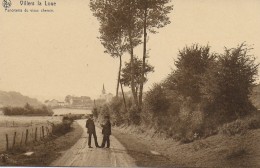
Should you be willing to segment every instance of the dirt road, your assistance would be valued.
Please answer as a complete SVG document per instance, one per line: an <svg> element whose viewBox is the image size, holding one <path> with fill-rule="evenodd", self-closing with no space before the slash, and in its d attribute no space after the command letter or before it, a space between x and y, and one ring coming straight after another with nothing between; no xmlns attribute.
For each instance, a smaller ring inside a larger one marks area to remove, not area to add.
<svg viewBox="0 0 260 168"><path fill-rule="evenodd" d="M84 166L107 167L131 167L136 166L133 158L132 158L128 155L126 150L124 146L113 136L112 135L110 139L111 143L110 149L102 148L88 148L87 141L88 136L86 132L87 131L84 131L81 137L75 145L71 148L63 153L62 156L52 163L51 166ZM98 140L99 145L101 145L102 139L101 128L100 130L97 126L96 128ZM85 121L87 120L78 120L77 122L86 130L85 125ZM92 139L92 146L94 146L94 139Z"/></svg>

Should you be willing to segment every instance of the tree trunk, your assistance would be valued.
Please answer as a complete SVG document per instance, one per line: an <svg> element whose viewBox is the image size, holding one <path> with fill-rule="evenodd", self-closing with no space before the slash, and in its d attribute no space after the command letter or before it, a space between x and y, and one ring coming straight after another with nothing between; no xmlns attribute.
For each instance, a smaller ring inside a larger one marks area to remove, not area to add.
<svg viewBox="0 0 260 168"><path fill-rule="evenodd" d="M133 5L134 1L130 0L128 0L128 7L129 11L125 11L129 13L128 22L128 33L130 46L131 64L131 89L133 97L134 104L138 107L139 107L138 96L135 92L134 73L135 75L134 71L135 73L134 64L134 47L132 33L133 30L132 27L134 23L132 20L133 20L133 16L134 12L133 9Z"/></svg>
<svg viewBox="0 0 260 168"><path fill-rule="evenodd" d="M118 75L117 84L116 97L118 97L119 88L120 82L121 71L122 63L122 57L120 54L119 58L120 62L119 64L119 68Z"/></svg>
<svg viewBox="0 0 260 168"><path fill-rule="evenodd" d="M130 60L131 64L131 88L133 96L134 102L137 107L139 107L138 102L138 97L135 90L134 77L135 70L134 67L134 54L133 49L132 34L131 29L129 29L129 34L130 48L131 62Z"/></svg>
<svg viewBox="0 0 260 168"><path fill-rule="evenodd" d="M141 109L142 107L143 91L144 79L146 63L145 60L146 62L146 52L147 36L147 5L145 4L146 5L144 11L145 9L144 14L144 38L143 42L144 40L143 45L143 57L142 72L142 79L140 85L139 100L139 105Z"/></svg>
<svg viewBox="0 0 260 168"><path fill-rule="evenodd" d="M120 82L121 90L123 98L124 105L126 112L128 112L126 102L124 93L123 88L121 81Z"/></svg>

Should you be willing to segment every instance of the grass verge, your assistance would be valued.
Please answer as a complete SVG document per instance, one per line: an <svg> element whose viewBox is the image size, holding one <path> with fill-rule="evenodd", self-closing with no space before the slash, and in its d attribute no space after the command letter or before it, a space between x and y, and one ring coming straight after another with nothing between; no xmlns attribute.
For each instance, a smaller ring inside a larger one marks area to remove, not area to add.
<svg viewBox="0 0 260 168"><path fill-rule="evenodd" d="M62 151L64 151L68 149L76 143L81 136L83 131L83 129L75 122L73 122L72 127L69 132L63 135L50 138L49 140L41 141L43 142L33 144L27 147L16 149L12 151L9 151L5 154L7 154L8 158L4 164L1 160L0 162L0 166L47 166L53 161L59 157L62 153ZM26 152L33 152L32 156L27 156L23 154Z"/></svg>
<svg viewBox="0 0 260 168"><path fill-rule="evenodd" d="M156 138L143 134L137 134L133 132L126 131L122 128L114 128L113 133L120 142L127 148L128 152L136 161L137 166L148 167L221 167L260 167L260 148L259 144L260 138L260 129L256 129L250 130L244 134L240 134L233 136L227 136L222 134L218 134L210 137L185 144L169 139ZM152 155L150 151L156 151L161 155Z"/></svg>
<svg viewBox="0 0 260 168"><path fill-rule="evenodd" d="M139 138L132 134L127 134L122 132L118 130L113 130L113 134L124 146L127 150L127 153L135 160L135 164L139 167L173 167L175 164L167 157L166 156L159 153L157 154L153 154L152 152L151 143L148 144L147 141L145 141Z"/></svg>

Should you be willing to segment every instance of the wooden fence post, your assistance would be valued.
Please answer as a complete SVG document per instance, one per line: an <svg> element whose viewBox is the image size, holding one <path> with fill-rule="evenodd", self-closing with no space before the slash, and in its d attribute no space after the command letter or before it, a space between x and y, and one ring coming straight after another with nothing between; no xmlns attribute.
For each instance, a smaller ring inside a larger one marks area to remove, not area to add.
<svg viewBox="0 0 260 168"><path fill-rule="evenodd" d="M12 149L13 148L15 147L16 137L16 132L14 132L13 143Z"/></svg>
<svg viewBox="0 0 260 168"><path fill-rule="evenodd" d="M52 124L50 128L52 130L50 131L53 136L53 130L54 124Z"/></svg>
<svg viewBox="0 0 260 168"><path fill-rule="evenodd" d="M42 126L42 136L44 140L44 126Z"/></svg>
<svg viewBox="0 0 260 168"><path fill-rule="evenodd" d="M49 136L49 129L47 125L46 130L47 132L47 136Z"/></svg>
<svg viewBox="0 0 260 168"><path fill-rule="evenodd" d="M22 141L23 143L22 139L23 141L23 133L22 131L21 141L20 142L20 146L22 146Z"/></svg>
<svg viewBox="0 0 260 168"><path fill-rule="evenodd" d="M33 128L31 128L30 136L32 141L34 140Z"/></svg>
<svg viewBox="0 0 260 168"><path fill-rule="evenodd" d="M29 134L28 129L26 129L26 135L25 140L25 144L27 144L28 138L28 132Z"/></svg>
<svg viewBox="0 0 260 168"><path fill-rule="evenodd" d="M42 135L41 134L42 130L41 132L41 127L39 127L39 139L41 139Z"/></svg>
<svg viewBox="0 0 260 168"><path fill-rule="evenodd" d="M6 150L9 150L9 143L8 138L8 134L6 134Z"/></svg>
<svg viewBox="0 0 260 168"><path fill-rule="evenodd" d="M37 141L37 126L35 129L35 141Z"/></svg>

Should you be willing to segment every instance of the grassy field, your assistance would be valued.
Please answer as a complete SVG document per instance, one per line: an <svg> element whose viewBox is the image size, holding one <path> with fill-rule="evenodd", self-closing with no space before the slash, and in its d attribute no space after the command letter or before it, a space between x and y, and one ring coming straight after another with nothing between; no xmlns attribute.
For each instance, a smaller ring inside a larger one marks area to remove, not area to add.
<svg viewBox="0 0 260 168"><path fill-rule="evenodd" d="M0 151L2 151L6 150L6 134L8 134L9 149L13 146L13 142L15 133L16 131L15 146L19 146L25 144L26 130L28 130L28 135L27 142L31 142L35 140L35 131L38 140L42 135L42 126L44 126L45 136L49 130L50 132L51 130L51 123L52 123L56 124L61 122L61 117L31 117L17 116L19 117L14 116L10 117L4 116L0 116ZM48 131L47 129L48 126ZM36 130L37 127L37 132Z"/></svg>
<svg viewBox="0 0 260 168"><path fill-rule="evenodd" d="M30 126L40 124L46 124L48 120L48 122L58 122L63 118L61 117L40 116L8 116L0 115L0 127L17 127Z"/></svg>
<svg viewBox="0 0 260 168"><path fill-rule="evenodd" d="M72 125L72 129L70 129L70 131L65 134L61 136L55 136L55 135L50 138L47 143L41 143L35 144L28 146L26 146L14 152L8 153L9 159L8 157L7 163L1 163L1 160L0 162L0 166L47 166L61 155L62 151L64 151L68 149L76 143L81 136L83 132L83 130L75 121ZM26 156L22 154L29 151L34 153L30 156Z"/></svg>

